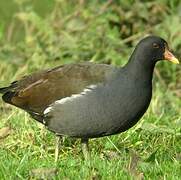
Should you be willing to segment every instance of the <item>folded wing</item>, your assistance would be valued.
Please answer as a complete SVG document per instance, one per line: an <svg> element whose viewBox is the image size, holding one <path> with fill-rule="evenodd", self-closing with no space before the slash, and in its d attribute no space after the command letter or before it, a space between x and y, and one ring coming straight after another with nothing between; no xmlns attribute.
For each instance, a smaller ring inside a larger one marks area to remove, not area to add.
<svg viewBox="0 0 181 180"><path fill-rule="evenodd" d="M18 81L13 82L9 87L0 88L0 93L3 93L3 100L8 103L16 106L27 111L33 118L43 123L43 111L51 104L58 100L68 97L72 96L74 94L78 94L82 92L86 87L91 85L95 85L99 83L106 83L110 79L116 74L117 70L116 68L109 65L99 64L95 64L88 62L86 63L72 64L60 66L53 69L43 71L24 77Z"/></svg>

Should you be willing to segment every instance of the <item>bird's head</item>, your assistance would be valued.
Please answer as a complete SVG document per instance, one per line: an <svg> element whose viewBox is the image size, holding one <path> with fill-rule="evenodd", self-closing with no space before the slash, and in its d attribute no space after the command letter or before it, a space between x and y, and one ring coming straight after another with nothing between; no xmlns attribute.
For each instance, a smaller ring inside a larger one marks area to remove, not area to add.
<svg viewBox="0 0 181 180"><path fill-rule="evenodd" d="M155 36L149 36L147 37L146 37L139 42L136 48L136 53L137 51L139 57L142 57L148 61L150 61L155 64L158 61L163 60L167 60L173 62L171 63L179 64L179 62L177 58L173 55L168 46L167 42L163 39L159 37Z"/></svg>

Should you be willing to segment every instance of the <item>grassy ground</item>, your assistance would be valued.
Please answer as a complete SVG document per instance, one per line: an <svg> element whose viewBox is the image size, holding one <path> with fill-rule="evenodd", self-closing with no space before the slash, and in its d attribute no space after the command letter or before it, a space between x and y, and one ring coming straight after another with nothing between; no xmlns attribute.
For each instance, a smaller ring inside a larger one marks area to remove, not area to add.
<svg viewBox="0 0 181 180"><path fill-rule="evenodd" d="M119 66L123 65L127 60L137 41L145 35L150 33L159 35L166 39L175 51L178 57L181 57L181 5L179 0L163 0L147 1L143 3L139 1L114 1L110 0L106 1L87 1L81 0L71 1L61 0L50 1L46 0L46 4L40 5L27 0L7 1L7 5L8 17L6 11L1 11L1 18L7 21L1 21L0 28L0 86L6 85L12 81L39 69L53 67L60 64L89 60L99 63L109 63ZM180 179L181 175L181 169L180 165L181 155L181 80L181 68L168 62L162 62L157 65L153 82L154 90L152 102L147 112L139 123L128 131L119 135L91 140L90 142L91 158L91 162L85 162L82 155L79 140L66 138L60 151L60 157L57 164L54 163L54 135L46 130L21 110L8 105L0 101L0 179L28 179L31 173L31 170L43 167L50 168L57 168L59 173L55 176L48 174L55 179L140 179L144 177L146 179ZM6 5L1 2L4 8Z"/></svg>

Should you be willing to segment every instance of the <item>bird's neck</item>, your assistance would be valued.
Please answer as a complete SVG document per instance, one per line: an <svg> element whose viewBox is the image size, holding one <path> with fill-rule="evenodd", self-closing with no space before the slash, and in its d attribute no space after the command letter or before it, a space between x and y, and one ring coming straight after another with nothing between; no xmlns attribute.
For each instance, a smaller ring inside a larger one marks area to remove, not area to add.
<svg viewBox="0 0 181 180"><path fill-rule="evenodd" d="M127 70L131 75L133 79L138 80L141 82L146 83L150 83L152 82L153 72L155 65L154 61L150 60L149 57L143 56L139 55L141 54L133 53L129 61L125 66Z"/></svg>

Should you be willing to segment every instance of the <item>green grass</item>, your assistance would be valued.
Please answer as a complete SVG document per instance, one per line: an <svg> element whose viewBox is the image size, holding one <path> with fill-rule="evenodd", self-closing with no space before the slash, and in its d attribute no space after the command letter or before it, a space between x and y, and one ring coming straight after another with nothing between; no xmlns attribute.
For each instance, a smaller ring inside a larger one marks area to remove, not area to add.
<svg viewBox="0 0 181 180"><path fill-rule="evenodd" d="M35 3L33 5L29 0L21 1L16 0L13 4L8 2L7 6L10 10L7 18L7 13L1 14L1 18L5 20L0 25L0 87L7 85L12 81L17 79L24 75L40 69L44 69L62 64L89 60L99 63L107 63L119 66L125 64L136 43L145 35L151 33L161 36L167 40L176 53L178 57L181 57L181 30L180 9L181 5L179 0L163 0L147 1L143 3L139 1L103 1L71 1L61 0L49 1L41 6ZM180 164L181 156L181 88L181 68L168 62L162 62L157 65L153 82L153 98L149 109L142 119L137 125L126 132L113 136L90 140L91 162L84 161L82 154L79 140L71 139L67 137L62 145L58 164L54 163L54 144L55 140L54 135L46 130L40 125L29 117L25 112L0 101L0 129L4 127L11 127L12 130L9 136L0 139L0 179L29 179L30 170L43 167L50 168L58 167L58 175L54 179L138 179L142 176L146 179L168 179L179 180L181 176L181 168Z"/></svg>

